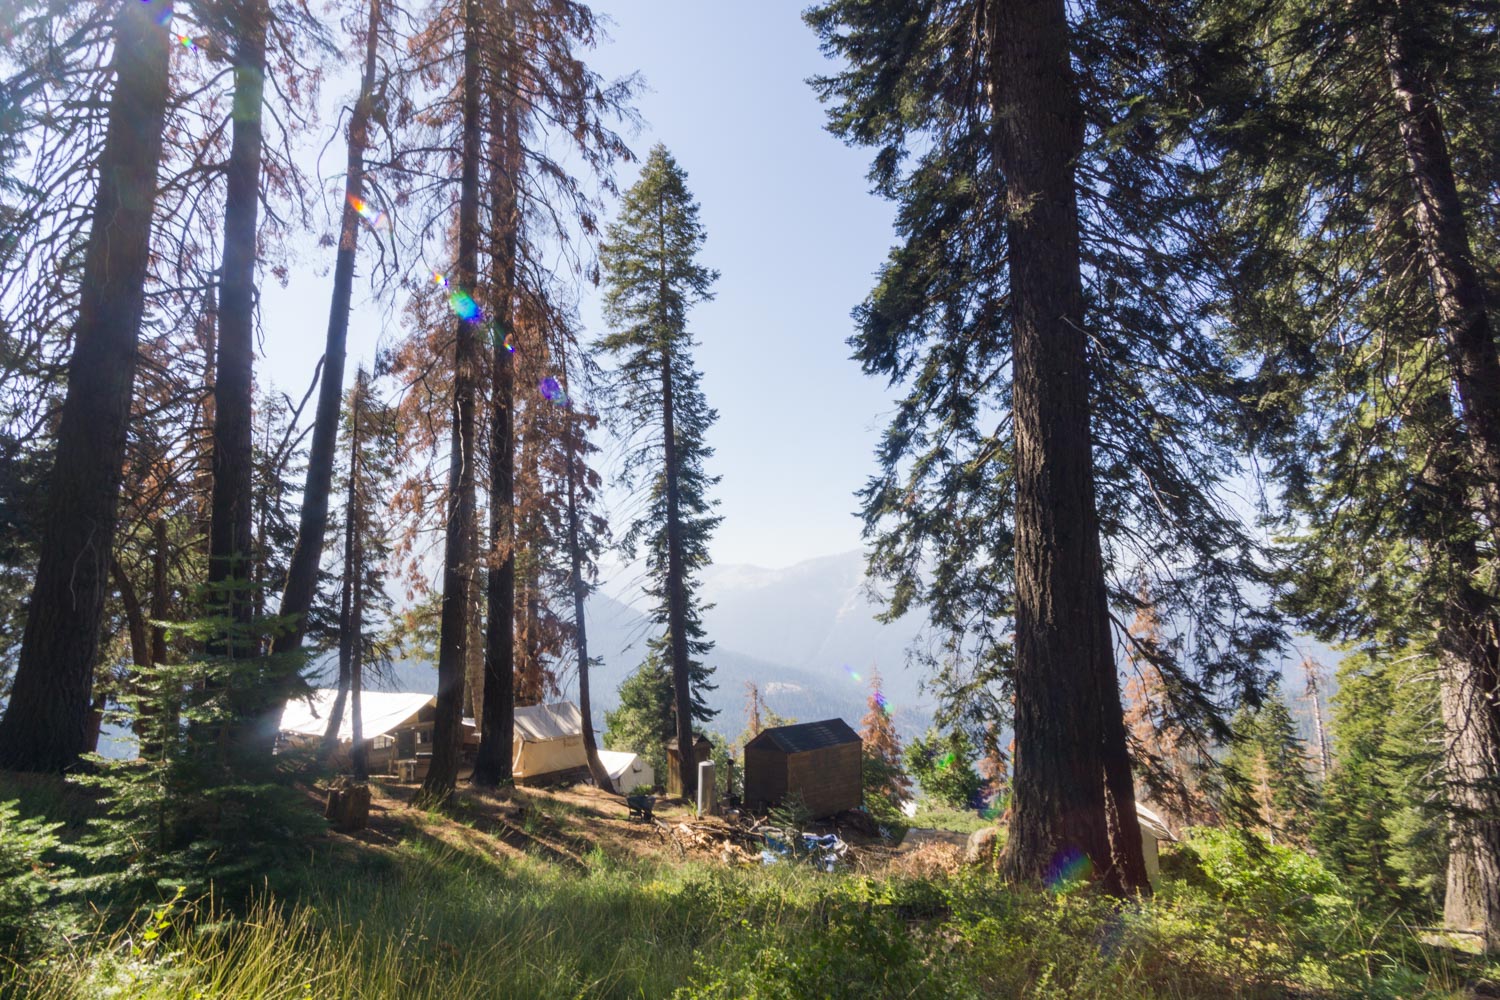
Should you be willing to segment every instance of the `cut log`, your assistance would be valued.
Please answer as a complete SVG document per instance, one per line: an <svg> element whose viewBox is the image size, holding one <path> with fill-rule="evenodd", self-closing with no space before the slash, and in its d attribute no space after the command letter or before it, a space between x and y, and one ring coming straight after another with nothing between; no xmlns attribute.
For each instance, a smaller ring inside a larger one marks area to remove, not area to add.
<svg viewBox="0 0 1500 1000"><path fill-rule="evenodd" d="M335 829L341 832L349 833L367 828L371 801L371 790L367 783L340 778L330 788L324 816L332 822Z"/></svg>

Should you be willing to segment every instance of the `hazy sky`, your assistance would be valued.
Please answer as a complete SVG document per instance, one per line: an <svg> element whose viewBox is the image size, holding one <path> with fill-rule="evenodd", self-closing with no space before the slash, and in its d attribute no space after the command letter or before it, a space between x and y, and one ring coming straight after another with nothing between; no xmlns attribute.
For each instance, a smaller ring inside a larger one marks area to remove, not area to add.
<svg viewBox="0 0 1500 1000"><path fill-rule="evenodd" d="M800 21L801 0L732 4L687 0L610 0L593 5L612 19L611 40L594 53L591 63L609 79L639 71L648 85L637 104L647 123L631 144L641 157L656 141L664 142L687 172L708 233L703 262L721 272L715 298L690 316L705 393L721 417L709 434L724 522L711 547L715 561L778 567L860 545L853 493L873 470L872 447L891 403L883 382L865 377L849 358L850 309L866 295L890 241L890 207L867 193L865 151L848 149L823 130L823 112L804 79L827 68L812 33ZM321 352L328 303L327 251L311 250L287 289L267 280L264 287L265 351L260 370L282 389L300 395ZM371 357L383 316L368 307L359 311L350 334L350 358ZM592 289L581 306L590 338L602 328ZM622 190L637 174L634 163L620 172ZM323 169L334 170L342 155L328 154Z"/></svg>

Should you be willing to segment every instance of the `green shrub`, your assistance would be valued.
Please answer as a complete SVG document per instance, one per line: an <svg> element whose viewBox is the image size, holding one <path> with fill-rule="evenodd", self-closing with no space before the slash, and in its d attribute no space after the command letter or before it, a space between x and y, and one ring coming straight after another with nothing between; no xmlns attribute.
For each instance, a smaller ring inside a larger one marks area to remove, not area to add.
<svg viewBox="0 0 1500 1000"><path fill-rule="evenodd" d="M1277 915L1311 917L1322 910L1347 907L1338 879L1318 860L1297 849L1269 843L1257 835L1227 829L1193 828L1179 849L1189 862L1189 875L1201 878L1221 900L1247 912L1268 917Z"/></svg>
<svg viewBox="0 0 1500 1000"><path fill-rule="evenodd" d="M974 765L978 755L963 729L956 728L942 735L930 729L924 738L913 739L905 757L909 768L928 797L951 807L961 809L977 805L983 782Z"/></svg>

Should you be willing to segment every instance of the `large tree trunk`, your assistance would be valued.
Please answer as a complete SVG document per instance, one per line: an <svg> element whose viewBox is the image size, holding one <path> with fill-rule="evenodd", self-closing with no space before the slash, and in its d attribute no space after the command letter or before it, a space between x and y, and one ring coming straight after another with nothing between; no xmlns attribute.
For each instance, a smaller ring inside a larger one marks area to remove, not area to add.
<svg viewBox="0 0 1500 1000"><path fill-rule="evenodd" d="M1417 48L1409 0L1393 4L1381 22L1386 67L1399 113L1399 128L1406 157L1417 235L1435 299L1472 462L1492 539L1500 539L1500 367L1491 320L1449 154L1446 129L1431 86L1415 56ZM1479 932L1487 950L1500 949L1500 664L1500 640L1491 602L1468 580L1480 565L1472 544L1457 552L1451 537L1441 539L1463 575L1449 601L1442 629L1441 703L1445 733L1445 773L1452 813L1445 923L1452 928ZM1451 480L1434 484L1451 489Z"/></svg>
<svg viewBox="0 0 1500 1000"><path fill-rule="evenodd" d="M160 21L170 21L171 0L143 3L125 0L115 18L114 89L110 98L108 127L99 162L99 185L84 265L77 323L44 518L39 560L9 704L0 725L0 768L33 771L63 771L89 747L89 712L129 419L167 100L170 41Z"/></svg>
<svg viewBox="0 0 1500 1000"><path fill-rule="evenodd" d="M340 614L340 642L338 659L337 691L324 734L322 753L325 757L337 749L339 732L352 681L356 642L359 634L355 619L355 595L361 567L358 561L357 487L360 422L360 410L363 385L357 383L351 409L350 434L350 461L345 516L345 542Z"/></svg>
<svg viewBox="0 0 1500 1000"><path fill-rule="evenodd" d="M150 642L144 608L135 589L117 556L110 555L110 574L115 580L125 612L132 662L137 670L150 665Z"/></svg>
<svg viewBox="0 0 1500 1000"><path fill-rule="evenodd" d="M419 798L433 804L445 801L455 788L461 753L463 684L468 640L469 582L475 555L475 401L479 362L477 332L471 320L455 316L455 368L452 411L452 432L440 626L437 705L434 718L433 757ZM480 94L479 63L480 0L464 0L464 26L461 171L455 289L473 294L477 275L479 227Z"/></svg>
<svg viewBox="0 0 1500 1000"><path fill-rule="evenodd" d="M268 13L265 0L244 0L228 7L235 40L231 149L227 164L224 244L220 278L218 349L215 369L211 515L208 570L210 599L228 619L227 629L209 644L209 653L244 660L260 655L260 638L252 634L253 595L250 591L253 550L253 397L255 277L262 149L262 123ZM274 741L276 718L285 695L265 678L236 679L231 690L236 722L229 735L239 764L267 758Z"/></svg>
<svg viewBox="0 0 1500 1000"><path fill-rule="evenodd" d="M493 372L490 456L489 532L493 555L487 576L487 611L480 743L472 779L475 784L493 786L512 781L514 755L515 659L515 398L512 347L519 220L515 172L519 166L515 96L504 94L501 83L512 78L497 71L491 85L492 241ZM508 37L500 53L513 54Z"/></svg>
<svg viewBox="0 0 1500 1000"><path fill-rule="evenodd" d="M686 580L682 546L671 349L664 343L661 352L662 406L662 427L664 438L664 471L666 499L666 529L668 548L667 585L669 651L671 656L676 735L679 754L679 778L685 797L694 798L697 787L697 761L693 749L692 710L688 642L686 632ZM666 308L668 284L665 221L659 204L659 292L663 329L667 327Z"/></svg>
<svg viewBox="0 0 1500 1000"><path fill-rule="evenodd" d="M588 586L583 576L584 564L578 496L579 481L582 475L583 427L578 418L570 414L565 430L569 555L575 619L575 642L578 660L579 707L582 720L582 733L590 774L599 788L612 794L615 790L612 781L600 758L593 724L589 676L590 666L588 648L585 609ZM565 396L568 391L567 360L564 352L559 363Z"/></svg>
<svg viewBox="0 0 1500 1000"><path fill-rule="evenodd" d="M1086 857L1107 891L1149 891L1127 766L1123 779L1124 735L1106 603L1095 500L1074 162L1081 149L1083 124L1070 64L1064 0L995 0L989 6L995 157L1005 181L1013 329L1014 415L1016 434L1016 636L1015 645L1016 745L1011 826L1002 867L1016 882L1044 882Z"/></svg>
<svg viewBox="0 0 1500 1000"><path fill-rule="evenodd" d="M364 495L358 481L361 475L359 434L360 408L366 388L362 370L358 375L352 423L351 489L350 496L354 529L352 538L353 598L350 620L351 632L351 667L352 733L351 764L354 780L362 782L368 780L368 756L363 733L362 698L364 654L364 621L366 569L364 543L368 528Z"/></svg>
<svg viewBox="0 0 1500 1000"><path fill-rule="evenodd" d="M693 749L692 710L688 642L686 632L686 591L685 568L682 549L677 460L674 429L675 421L670 348L663 347L662 355L664 458L666 482L668 562L667 592L668 600L668 634L671 654L677 743L679 750L679 775L684 795L691 798L697 793L697 761Z"/></svg>
<svg viewBox="0 0 1500 1000"><path fill-rule="evenodd" d="M1500 537L1500 364L1482 282L1474 261L1468 226L1456 186L1441 112L1433 98L1431 85L1415 61L1410 26L1410 0L1399 0L1383 20L1384 50L1394 96L1400 110L1399 125L1408 164L1417 228L1444 335L1491 532Z"/></svg>
<svg viewBox="0 0 1500 1000"><path fill-rule="evenodd" d="M306 618L314 599L327 521L345 363L346 347L360 219L354 203L363 197L364 153L368 146L382 0L371 0L360 92L350 118L346 171L345 198L317 408L311 439L297 540L289 568L279 614L291 618L290 631L275 640L276 652L300 648L305 634Z"/></svg>
<svg viewBox="0 0 1500 1000"><path fill-rule="evenodd" d="M1444 735L1445 778L1450 812L1449 860L1444 907L1444 925L1452 929L1477 933L1486 951L1500 951L1500 651L1494 619L1475 621L1475 610L1466 610L1462 628L1445 629L1440 690Z"/></svg>

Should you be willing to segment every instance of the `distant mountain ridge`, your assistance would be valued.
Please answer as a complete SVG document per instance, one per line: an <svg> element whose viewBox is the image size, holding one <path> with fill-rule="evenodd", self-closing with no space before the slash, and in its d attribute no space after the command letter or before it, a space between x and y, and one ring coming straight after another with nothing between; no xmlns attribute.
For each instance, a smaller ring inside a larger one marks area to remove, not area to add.
<svg viewBox="0 0 1500 1000"><path fill-rule="evenodd" d="M706 701L720 713L708 726L730 740L746 728L746 684L756 683L766 704L778 714L804 721L838 716L857 728L865 711L871 667L879 667L885 695L904 739L922 733L931 722L935 702L918 691L922 677L906 667L907 651L919 637L922 618L914 615L887 625L874 618L881 608L867 594L862 553L853 551L811 559L780 570L733 563L707 567L701 578L705 633L716 644L705 660L716 670ZM591 674L595 722L602 732L604 712L618 705L618 686L642 662L647 641L660 630L649 621L649 603L637 587L608 582L588 599L589 651L600 663ZM1277 665L1284 677L1282 690L1307 739L1312 736L1311 707L1304 698L1299 651L1315 657L1327 667L1325 699L1334 689L1332 674L1343 655L1303 636ZM437 678L430 664L398 664L394 686L408 690L435 691ZM569 664L563 694L576 699L577 685Z"/></svg>
<svg viewBox="0 0 1500 1000"><path fill-rule="evenodd" d="M920 631L912 621L886 625L874 620L879 608L864 595L863 556L855 551L806 561L781 570L744 565L713 565L703 573L701 596L710 607L704 614L705 631L715 645L705 660L716 669L707 702L720 713L709 726L731 740L746 727L746 683L757 684L766 703L778 714L804 721L838 716L856 727L866 710L870 667L880 667L884 692L903 734L921 733L931 721L932 704L917 693L919 678L904 669L905 652ZM591 675L596 725L602 727L604 712L617 706L619 685L643 661L647 640L658 632L649 620L649 606L638 590L613 591L607 586L591 595L586 608L590 654L602 662ZM429 663L397 663L390 685L402 690L436 691L436 673ZM576 699L576 677L564 678L565 696Z"/></svg>

